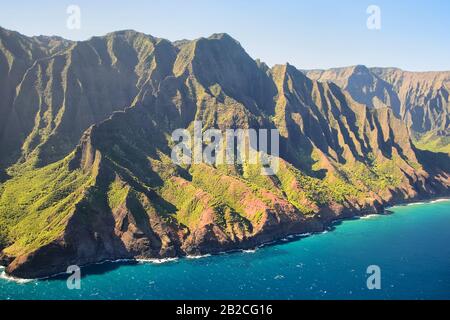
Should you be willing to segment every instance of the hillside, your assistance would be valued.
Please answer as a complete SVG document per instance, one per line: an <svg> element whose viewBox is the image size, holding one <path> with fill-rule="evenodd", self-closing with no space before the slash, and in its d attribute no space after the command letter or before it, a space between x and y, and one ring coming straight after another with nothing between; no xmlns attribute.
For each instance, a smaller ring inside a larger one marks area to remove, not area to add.
<svg viewBox="0 0 450 320"><path fill-rule="evenodd" d="M307 76L315 80L323 82L333 82L343 89L349 92L355 100L372 108L379 108L388 107L406 123L411 130L411 135L415 141L417 146L423 149L448 153L449 149L450 105L449 93L450 87L450 72L409 72L394 68L368 68L364 66L355 66L353 67L306 71Z"/></svg>
<svg viewBox="0 0 450 320"><path fill-rule="evenodd" d="M5 171L0 189L0 258L9 274L24 278L41 277L63 271L71 264L83 265L108 259L133 258L159 258L214 253L240 248L248 248L292 234L323 231L335 219L380 212L388 204L448 194L450 183L450 164L448 155L418 150L412 143L407 126L386 103L376 107L355 98L336 84L312 80L290 64L269 67L251 58L236 40L225 34L175 43L132 31L121 31L39 53L38 58L24 71L11 100L2 110L8 118L1 128L0 160ZM170 158L173 143L169 137L176 128L192 130L194 121L203 121L203 129L255 128L278 129L280 133L280 167L275 176L260 175L260 166L248 163L175 165ZM13 84L8 73L0 73L2 81Z"/></svg>

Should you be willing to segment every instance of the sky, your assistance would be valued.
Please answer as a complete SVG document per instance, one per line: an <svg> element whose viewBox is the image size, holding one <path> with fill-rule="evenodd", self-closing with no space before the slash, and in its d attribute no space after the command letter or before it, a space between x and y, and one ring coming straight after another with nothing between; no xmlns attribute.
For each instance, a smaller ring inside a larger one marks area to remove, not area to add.
<svg viewBox="0 0 450 320"><path fill-rule="evenodd" d="M72 0L8 1L2 0L0 7L0 26L28 35L56 35L73 40L81 40L119 30L131 29L171 40L190 39L209 36L214 33L227 32L239 42L254 59L258 58L270 65L289 63L301 69L332 68L360 64L383 67L397 67L412 71L450 70L450 1L446 0L217 0L131 0L124 1L108 0ZM67 13L69 5L76 5L80 10L79 29L68 28L67 21L75 16ZM372 5L378 6L380 19L374 21L373 11L367 14L367 8ZM380 22L380 29L368 29L367 20Z"/></svg>

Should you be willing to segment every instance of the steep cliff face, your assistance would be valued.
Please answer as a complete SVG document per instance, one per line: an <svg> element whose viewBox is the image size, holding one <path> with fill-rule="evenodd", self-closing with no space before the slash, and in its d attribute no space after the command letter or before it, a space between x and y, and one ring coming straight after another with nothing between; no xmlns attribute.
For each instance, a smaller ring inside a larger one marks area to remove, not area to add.
<svg viewBox="0 0 450 320"><path fill-rule="evenodd" d="M450 102L449 98L450 78L450 72L409 72L394 68L367 68L363 66L309 71L305 73L311 78L323 82L332 81L348 92L357 101L374 108L387 106L393 110L394 114L399 115L412 131L420 146L442 151L447 151L450 122Z"/></svg>
<svg viewBox="0 0 450 320"><path fill-rule="evenodd" d="M343 89L350 93L353 99L372 108L377 108L390 107L395 115L402 116L401 106L402 102L399 97L392 84L383 79L378 76L365 66L360 65L352 67L331 69L329 70L317 70L309 71L305 74L312 79L322 82L333 82Z"/></svg>
<svg viewBox="0 0 450 320"><path fill-rule="evenodd" d="M20 123L15 122L11 119L14 113L13 108L14 100L16 96L16 88L21 82L28 69L31 68L36 61L52 55L63 50L69 46L71 42L60 38L52 37L26 37L16 32L6 30L0 27L0 110L1 114L0 121L0 168L4 169L4 161L8 156L9 149L6 147L11 139L23 136L24 129ZM6 132L7 127L15 128L10 132ZM14 137L7 137L8 134Z"/></svg>
<svg viewBox="0 0 450 320"><path fill-rule="evenodd" d="M374 68L370 70L379 77L392 85L395 91L398 92L399 98L402 103L401 112L404 118L414 131L422 133L426 131L440 131L448 133L450 125L450 102L449 98L450 82L450 72L407 72L399 69L387 68L389 69L378 68Z"/></svg>
<svg viewBox="0 0 450 320"><path fill-rule="evenodd" d="M93 263L107 259L132 258L158 258L219 252L239 248L247 248L291 234L320 231L336 218L379 212L385 204L448 193L450 182L448 156L417 150L411 142L407 126L387 107L373 108L357 101L336 85L312 80L291 65L281 65L270 68L251 59L238 42L225 34L175 43L128 31L73 44L66 51L38 61L29 68L19 86L13 108L20 122L25 124L28 111L35 116L35 122L28 123L29 133L17 143L20 156L27 166L15 166L0 185L0 258L9 274L26 278L44 276L65 270L68 265ZM261 176L261 165L247 163L175 165L170 158L173 144L170 138L173 129L186 128L192 132L194 121L202 121L203 127L223 130L231 128L278 129L280 133L280 167L274 176Z"/></svg>
<svg viewBox="0 0 450 320"><path fill-rule="evenodd" d="M0 143L0 165L6 167L17 162L22 163L28 161L39 167L61 159L75 147L82 134L88 127L109 117L113 112L132 105L136 96L144 85L152 87L157 86L160 79L166 76L166 60L174 59L177 49L166 41L132 31L122 31L102 37L95 37L88 41L69 44L59 51L53 48L41 53L40 46L43 40L39 42L30 40L23 52L11 54L13 61L17 60L24 65L17 73L17 79L8 74L1 78L10 85L11 97L7 103L8 112L5 111L4 123ZM21 54L29 58L23 62L20 61ZM33 49L38 51L33 56Z"/></svg>

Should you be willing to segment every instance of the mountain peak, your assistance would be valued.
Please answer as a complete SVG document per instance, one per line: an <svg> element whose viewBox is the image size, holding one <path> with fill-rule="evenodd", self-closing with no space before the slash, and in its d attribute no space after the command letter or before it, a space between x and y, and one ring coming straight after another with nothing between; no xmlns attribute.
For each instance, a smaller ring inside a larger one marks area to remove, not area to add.
<svg viewBox="0 0 450 320"><path fill-rule="evenodd" d="M240 47L241 47L241 44L235 39L228 34L226 33L215 33L213 34L206 39L211 40L217 40L226 43L231 43Z"/></svg>
<svg viewBox="0 0 450 320"><path fill-rule="evenodd" d="M238 41L236 40L228 34L226 33L215 33L208 37L209 39L226 40L232 40L236 42Z"/></svg>
<svg viewBox="0 0 450 320"><path fill-rule="evenodd" d="M104 36L107 38L111 37L128 39L132 39L138 37L144 37L153 40L159 39L151 35L147 34L131 29L123 29L125 30L121 30L108 33Z"/></svg>
<svg viewBox="0 0 450 320"><path fill-rule="evenodd" d="M356 73L370 73L370 70L364 65L357 65L353 67L353 72Z"/></svg>

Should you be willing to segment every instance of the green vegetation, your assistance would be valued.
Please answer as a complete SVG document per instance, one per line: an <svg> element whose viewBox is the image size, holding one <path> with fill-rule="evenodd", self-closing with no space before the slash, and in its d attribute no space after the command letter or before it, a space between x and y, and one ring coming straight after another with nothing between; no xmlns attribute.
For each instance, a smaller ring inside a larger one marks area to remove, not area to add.
<svg viewBox="0 0 450 320"><path fill-rule="evenodd" d="M415 139L415 144L417 148L430 151L446 153L450 154L450 135L444 136L440 136L433 133L429 133L422 136L417 136Z"/></svg>
<svg viewBox="0 0 450 320"><path fill-rule="evenodd" d="M302 211L306 213L311 213L313 209L312 205L322 206L331 204L333 202L342 203L346 200L354 198L359 195L359 190L349 183L341 179L337 178L328 177L324 179L320 179L308 176L304 174L297 169L289 165L284 166L286 167L282 167L277 175L282 183L283 189L289 200L291 202Z"/></svg>
<svg viewBox="0 0 450 320"><path fill-rule="evenodd" d="M166 180L160 191L161 196L176 207L176 211L173 215L177 222L192 229L197 227L204 213L208 215L224 230L227 230L228 226L236 224L240 225L243 230L251 230L251 225L249 221L241 215L246 214L243 205L238 201L241 199L237 194L243 195L241 192L250 192L242 185L238 185L231 195L229 190L218 190L209 183L214 181L218 182L222 174L211 167L200 166L191 169L194 178L192 182L176 177ZM223 184L225 188L228 186ZM209 171L206 174L205 170Z"/></svg>
<svg viewBox="0 0 450 320"><path fill-rule="evenodd" d="M113 209L117 208L119 205L125 202L127 196L130 189L127 185L120 181L121 180L116 179L110 186L107 194L108 202L110 208Z"/></svg>
<svg viewBox="0 0 450 320"><path fill-rule="evenodd" d="M362 163L356 163L349 166L343 166L342 168L345 175L348 179L351 185L357 188L362 192L373 191L378 192L399 186L401 184L403 176L399 167L395 160L387 160L383 162L375 162L371 167Z"/></svg>
<svg viewBox="0 0 450 320"><path fill-rule="evenodd" d="M0 82L12 85L1 92L12 92L11 102L0 96L0 110L14 110L8 118L0 118L0 127L6 128L0 140L0 247L4 252L16 256L28 253L61 237L67 229L67 223L77 208L77 220L104 241L103 233L120 235L124 230L123 243L146 254L147 249L156 250L160 241L162 251L204 244L201 235L208 235L206 240L233 241L261 235L266 229L259 224L267 220L273 228L282 223L302 223L305 219L318 218L319 209L327 206L338 214L340 205L352 209L373 200L375 193L389 201L389 189L425 186L419 192L441 191L448 187L448 180L435 178L438 156L427 152L414 152L407 127L384 106L375 111L354 101L336 86L312 81L291 65L259 68L239 44L225 35L175 44L131 31L124 31L61 47L63 54L50 55L40 51L39 56L19 54L8 48L5 57L9 73L0 71ZM238 163L227 165L186 164L176 166L169 155L174 144L170 137L175 129L186 128L192 133L195 120L203 121L203 129L278 129L280 133L280 168L275 176L263 176L260 164ZM450 138L426 135L415 141L419 148L450 152ZM73 149L81 142L76 154L83 170L69 170L69 162L74 156ZM200 237L189 237L198 230ZM27 61L19 61L22 56L28 56ZM448 162L447 156L438 161ZM187 239L194 243L182 243Z"/></svg>
<svg viewBox="0 0 450 320"><path fill-rule="evenodd" d="M216 210L217 214L215 218L215 222L223 229L221 230L226 230L230 227L238 225L240 230L245 230L243 231L249 232L252 230L252 226L251 222L236 212L231 208L225 205L217 206Z"/></svg>
<svg viewBox="0 0 450 320"><path fill-rule="evenodd" d="M83 192L93 181L91 177L77 170L69 172L67 159L43 168L25 172L3 184L0 199L0 231L2 242L14 245L6 249L6 253L15 254L29 252L51 242L62 234L68 219L73 211L77 202L83 197Z"/></svg>
<svg viewBox="0 0 450 320"><path fill-rule="evenodd" d="M163 198L164 198L171 203L177 208L177 212L175 213L175 217L178 222L188 227L195 227L198 223L201 217L201 213L209 207L211 198L206 193L199 189L189 182L180 178L173 178L166 181L160 192Z"/></svg>
<svg viewBox="0 0 450 320"><path fill-rule="evenodd" d="M246 206L245 199L258 199L263 200L254 188L252 188L252 185L244 180L237 177L228 176L213 168L205 165L200 165L191 167L192 183L212 195L218 204L224 204L234 209L236 213L244 216L246 215L245 208Z"/></svg>

